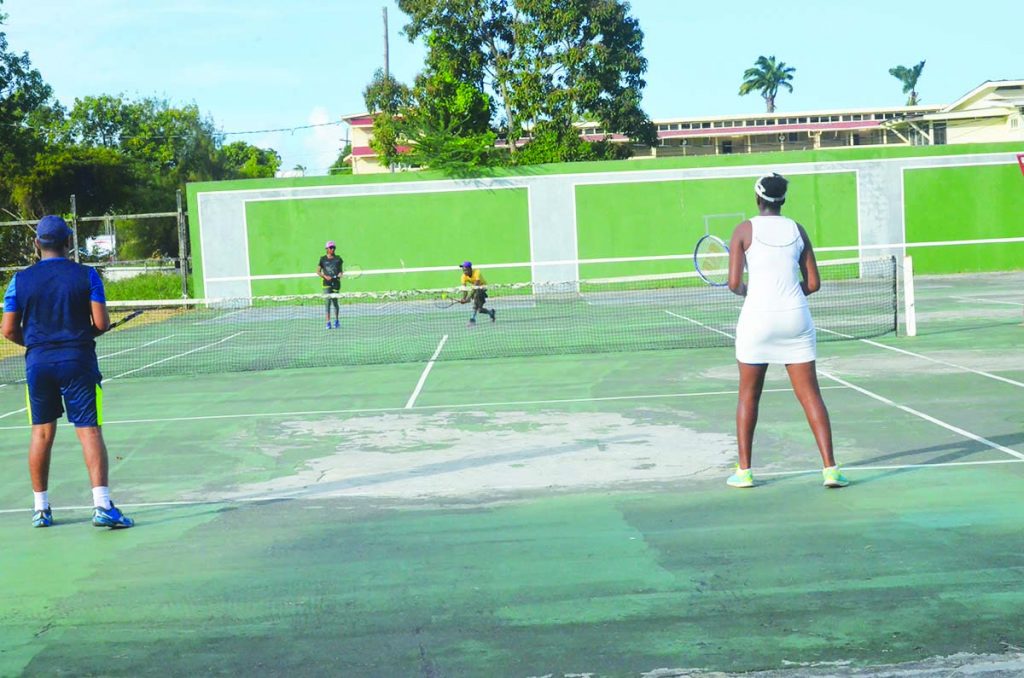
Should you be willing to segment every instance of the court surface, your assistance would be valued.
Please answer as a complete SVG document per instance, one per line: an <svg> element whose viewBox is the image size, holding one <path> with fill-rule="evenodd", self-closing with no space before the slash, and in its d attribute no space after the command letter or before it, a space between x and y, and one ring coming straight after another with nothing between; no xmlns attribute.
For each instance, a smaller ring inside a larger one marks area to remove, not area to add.
<svg viewBox="0 0 1024 678"><path fill-rule="evenodd" d="M824 490L813 440L781 368L770 368L753 454L757 488L740 492L723 484L735 459L736 368L729 348L498 359L175 377L117 379L106 384L106 426L114 500L138 521L136 529L116 532L91 528L88 483L73 431L60 427L49 489L57 524L48 530L31 529L24 394L19 385L0 388L0 675L658 676L753 672L757 675L1020 675L1024 670L1024 541L1021 489L1024 478L1024 274L918 278L918 335L820 344L819 367L840 461L854 484L844 490ZM465 332L501 332L501 324L485 324Z"/></svg>

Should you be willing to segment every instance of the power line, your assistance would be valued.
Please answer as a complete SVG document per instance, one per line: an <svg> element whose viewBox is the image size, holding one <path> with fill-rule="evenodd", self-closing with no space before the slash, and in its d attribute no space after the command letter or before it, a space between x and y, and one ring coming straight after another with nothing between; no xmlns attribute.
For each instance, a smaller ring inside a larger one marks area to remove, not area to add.
<svg viewBox="0 0 1024 678"><path fill-rule="evenodd" d="M341 120L319 123L288 127L235 131L213 131L214 136L233 136L287 132L292 133L302 130L346 124ZM191 135L181 134L155 134L121 135L116 135L118 140L141 139L163 139L186 138ZM22 129L53 133L59 131L55 128L29 125L18 123L3 123L4 126L15 127Z"/></svg>

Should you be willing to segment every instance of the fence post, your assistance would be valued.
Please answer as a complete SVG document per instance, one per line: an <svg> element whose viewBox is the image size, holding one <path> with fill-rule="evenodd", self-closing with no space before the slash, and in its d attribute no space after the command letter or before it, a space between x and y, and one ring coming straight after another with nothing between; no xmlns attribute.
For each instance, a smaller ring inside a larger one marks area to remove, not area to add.
<svg viewBox="0 0 1024 678"><path fill-rule="evenodd" d="M80 261L78 230L78 223L76 203L76 195L71 193L70 200L70 204L72 225L73 237L74 259L75 263Z"/></svg>
<svg viewBox="0 0 1024 678"><path fill-rule="evenodd" d="M176 192L177 214L178 239L179 251L178 256L181 284L182 298L188 298L188 289L187 285L188 273L188 262L187 233L185 217L183 208L182 193L179 188Z"/></svg>

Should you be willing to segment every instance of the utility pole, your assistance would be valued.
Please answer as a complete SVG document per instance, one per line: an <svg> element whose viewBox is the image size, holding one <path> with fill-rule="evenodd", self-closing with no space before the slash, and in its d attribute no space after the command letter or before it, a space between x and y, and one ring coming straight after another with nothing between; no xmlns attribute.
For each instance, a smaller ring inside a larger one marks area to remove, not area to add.
<svg viewBox="0 0 1024 678"><path fill-rule="evenodd" d="M388 15L387 6L382 7L384 36L384 74L385 78L389 78L389 46L388 23Z"/></svg>

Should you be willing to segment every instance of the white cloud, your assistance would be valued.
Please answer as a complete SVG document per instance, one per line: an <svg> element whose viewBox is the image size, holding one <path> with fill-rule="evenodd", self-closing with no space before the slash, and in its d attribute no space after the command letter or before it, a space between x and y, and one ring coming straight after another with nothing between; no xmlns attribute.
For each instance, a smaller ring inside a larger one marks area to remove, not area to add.
<svg viewBox="0 0 1024 678"><path fill-rule="evenodd" d="M310 128L308 135L304 141L308 162L304 163L307 167L307 174L327 174L327 168L331 166L336 159L343 145L344 128L341 124L333 125L325 124L338 121L337 116L331 116L326 106L314 106L308 117L308 124L322 126Z"/></svg>

